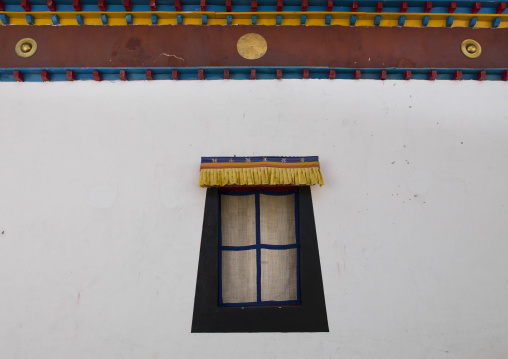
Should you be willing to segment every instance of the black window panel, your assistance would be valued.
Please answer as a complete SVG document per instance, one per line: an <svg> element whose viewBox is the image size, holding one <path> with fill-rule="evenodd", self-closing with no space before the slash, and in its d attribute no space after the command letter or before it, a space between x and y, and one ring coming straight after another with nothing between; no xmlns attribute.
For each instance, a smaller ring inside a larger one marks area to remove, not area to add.
<svg viewBox="0 0 508 359"><path fill-rule="evenodd" d="M219 189L208 187L207 191L195 298L192 328L192 333L233 332L329 332L328 326L320 263L310 187L299 187L300 271L301 304L295 305L240 307L220 307L218 301L219 277Z"/></svg>

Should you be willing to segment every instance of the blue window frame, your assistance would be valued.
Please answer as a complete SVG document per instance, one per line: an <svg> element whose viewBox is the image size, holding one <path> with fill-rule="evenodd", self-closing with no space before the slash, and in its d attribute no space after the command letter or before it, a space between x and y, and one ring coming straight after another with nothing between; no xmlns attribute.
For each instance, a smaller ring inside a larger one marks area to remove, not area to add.
<svg viewBox="0 0 508 359"><path fill-rule="evenodd" d="M219 287L219 306L232 307L278 305L296 305L301 304L300 283L300 247L298 189L280 192L263 190L237 191L230 191L224 190L219 192L219 261L218 265L219 271L218 281ZM224 302L223 297L223 268L222 263L224 253L228 251L251 251L255 249L256 279L256 301ZM222 205L222 196L250 196L254 194L254 209L249 209L255 213L255 244L241 245L223 245L222 224L223 220ZM261 234L261 195L270 196L294 196L294 229L295 239L294 243L284 244L268 244ZM296 286L296 299L292 300L263 300L262 272L274 268L266 268L270 265L262 262L262 250L277 251L286 251L296 249L296 269L290 264L290 277L294 275L297 283L290 283Z"/></svg>

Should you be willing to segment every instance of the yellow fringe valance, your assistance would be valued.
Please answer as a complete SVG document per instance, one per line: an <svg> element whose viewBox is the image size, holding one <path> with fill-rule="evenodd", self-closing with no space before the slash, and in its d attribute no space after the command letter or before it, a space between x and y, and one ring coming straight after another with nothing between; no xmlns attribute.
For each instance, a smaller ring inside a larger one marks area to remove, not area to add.
<svg viewBox="0 0 508 359"><path fill-rule="evenodd" d="M319 184L321 187L324 183L319 167L295 168L261 167L254 167L250 168L201 168L199 183L201 187L237 185L310 185Z"/></svg>

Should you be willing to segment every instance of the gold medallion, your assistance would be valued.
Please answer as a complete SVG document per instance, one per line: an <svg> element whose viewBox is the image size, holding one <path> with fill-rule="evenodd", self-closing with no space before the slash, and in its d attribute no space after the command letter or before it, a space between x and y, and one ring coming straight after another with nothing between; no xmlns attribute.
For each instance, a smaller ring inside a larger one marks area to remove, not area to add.
<svg viewBox="0 0 508 359"><path fill-rule="evenodd" d="M23 58L27 58L33 56L37 50L37 44L34 39L29 38L26 38L19 40L15 47L15 51L18 56Z"/></svg>
<svg viewBox="0 0 508 359"><path fill-rule="evenodd" d="M469 58L476 58L480 56L482 52L482 49L480 45L477 41L471 39L467 39L462 42L461 46L461 50L464 55Z"/></svg>
<svg viewBox="0 0 508 359"><path fill-rule="evenodd" d="M244 58L249 60L253 60L258 59L265 55L267 51L267 43L263 36L255 33L249 33L244 35L238 40L237 45L237 50L240 55Z"/></svg>

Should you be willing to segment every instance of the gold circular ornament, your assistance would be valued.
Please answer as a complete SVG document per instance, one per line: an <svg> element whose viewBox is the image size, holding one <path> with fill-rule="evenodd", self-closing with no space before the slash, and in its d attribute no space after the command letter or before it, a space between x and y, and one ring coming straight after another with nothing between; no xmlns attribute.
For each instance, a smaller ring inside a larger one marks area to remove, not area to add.
<svg viewBox="0 0 508 359"><path fill-rule="evenodd" d="M482 49L480 45L477 41L471 39L467 39L462 42L461 46L461 50L464 55L469 58L477 58L481 55L482 51Z"/></svg>
<svg viewBox="0 0 508 359"><path fill-rule="evenodd" d="M28 52L32 49L32 45L30 43L26 43L26 42L22 44L20 48L23 53L27 53Z"/></svg>
<svg viewBox="0 0 508 359"><path fill-rule="evenodd" d="M476 46L471 44L471 45L466 46L466 50L470 53L472 54L476 53L477 49L477 47Z"/></svg>
<svg viewBox="0 0 508 359"><path fill-rule="evenodd" d="M267 43L263 36L255 33L249 33L244 35L238 40L237 45L237 50L240 55L244 58L249 60L253 60L258 59L265 55L267 51Z"/></svg>
<svg viewBox="0 0 508 359"><path fill-rule="evenodd" d="M18 41L18 42L15 47L15 51L18 56L23 58L27 58L32 56L36 53L37 49L37 44L34 39L29 38L25 38Z"/></svg>

